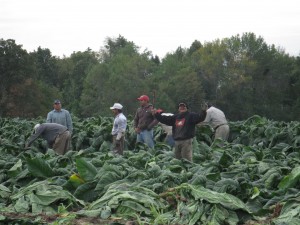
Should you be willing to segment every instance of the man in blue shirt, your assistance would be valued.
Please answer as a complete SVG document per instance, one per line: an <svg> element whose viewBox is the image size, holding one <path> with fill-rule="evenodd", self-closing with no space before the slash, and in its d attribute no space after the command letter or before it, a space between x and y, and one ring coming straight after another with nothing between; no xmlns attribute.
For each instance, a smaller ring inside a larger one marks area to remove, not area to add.
<svg viewBox="0 0 300 225"><path fill-rule="evenodd" d="M113 142L113 152L117 154L123 155L124 146L125 140L125 133L127 125L127 119L122 112L122 110L123 106L121 104L117 103L116 103L109 109L111 109L115 117L112 130Z"/></svg>
<svg viewBox="0 0 300 225"><path fill-rule="evenodd" d="M73 127L72 122L72 120L69 111L62 109L62 108L60 100L55 100L53 105L54 109L48 113L46 121L46 123L55 123L63 125L63 126L67 127L68 131L72 134Z"/></svg>

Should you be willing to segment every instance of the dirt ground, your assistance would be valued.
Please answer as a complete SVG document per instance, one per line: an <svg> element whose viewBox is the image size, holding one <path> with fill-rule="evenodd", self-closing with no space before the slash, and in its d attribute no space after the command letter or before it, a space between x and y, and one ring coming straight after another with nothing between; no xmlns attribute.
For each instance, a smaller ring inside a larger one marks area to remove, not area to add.
<svg viewBox="0 0 300 225"><path fill-rule="evenodd" d="M109 220L104 220L99 218L93 217L76 217L76 218L69 216L56 214L54 215L39 214L35 215L27 213L18 213L0 212L0 225L8 224L13 225L26 225L41 225L46 224L48 225L52 223L56 225L112 225L139 225L133 221L126 221L118 218Z"/></svg>

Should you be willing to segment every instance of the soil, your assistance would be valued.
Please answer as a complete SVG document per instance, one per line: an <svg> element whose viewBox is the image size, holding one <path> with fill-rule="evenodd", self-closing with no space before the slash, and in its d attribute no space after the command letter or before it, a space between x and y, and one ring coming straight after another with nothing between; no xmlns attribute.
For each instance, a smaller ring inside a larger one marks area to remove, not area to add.
<svg viewBox="0 0 300 225"><path fill-rule="evenodd" d="M8 224L12 225L14 224L19 225L23 224L30 225L47 225L53 223L57 225L97 225L136 225L138 224L134 221L127 221L120 219L115 218L117 219L104 220L97 217L78 217L74 218L70 217L64 217L58 214L52 215L40 214L20 213L0 212L0 219L2 217L1 216L6 217L1 219L0 220L0 225Z"/></svg>

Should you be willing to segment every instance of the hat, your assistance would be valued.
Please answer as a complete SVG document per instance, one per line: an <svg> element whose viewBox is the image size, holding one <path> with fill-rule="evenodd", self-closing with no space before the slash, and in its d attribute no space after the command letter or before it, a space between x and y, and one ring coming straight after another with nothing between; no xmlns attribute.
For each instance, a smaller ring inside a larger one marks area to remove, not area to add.
<svg viewBox="0 0 300 225"><path fill-rule="evenodd" d="M175 114L169 113L163 113L160 115L167 116L173 116Z"/></svg>
<svg viewBox="0 0 300 225"><path fill-rule="evenodd" d="M113 109L119 109L120 110L124 107L122 105L118 103L114 103L114 104L111 108L110 106L111 111Z"/></svg>
<svg viewBox="0 0 300 225"><path fill-rule="evenodd" d="M41 124L36 124L34 127L35 132L36 131L40 125Z"/></svg>
<svg viewBox="0 0 300 225"><path fill-rule="evenodd" d="M54 99L54 104L61 104L60 100L56 99L55 101Z"/></svg>
<svg viewBox="0 0 300 225"><path fill-rule="evenodd" d="M148 101L149 103L149 97L146 95L142 95L138 98L137 99L137 100L142 101Z"/></svg>
<svg viewBox="0 0 300 225"><path fill-rule="evenodd" d="M182 106L182 105L186 107L187 109L188 107L187 103L182 102L178 104L178 107Z"/></svg>

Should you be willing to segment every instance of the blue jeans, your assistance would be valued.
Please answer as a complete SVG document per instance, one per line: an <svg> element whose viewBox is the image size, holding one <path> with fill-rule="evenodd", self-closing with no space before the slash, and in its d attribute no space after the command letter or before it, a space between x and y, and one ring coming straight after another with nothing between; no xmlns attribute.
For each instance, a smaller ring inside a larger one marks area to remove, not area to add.
<svg viewBox="0 0 300 225"><path fill-rule="evenodd" d="M175 142L172 136L173 135L167 135L165 139L165 142L170 146L173 148L175 146Z"/></svg>
<svg viewBox="0 0 300 225"><path fill-rule="evenodd" d="M144 130L137 134L137 140L135 141L147 144L150 148L154 148L153 133L153 129L149 130L151 131L145 130Z"/></svg>

